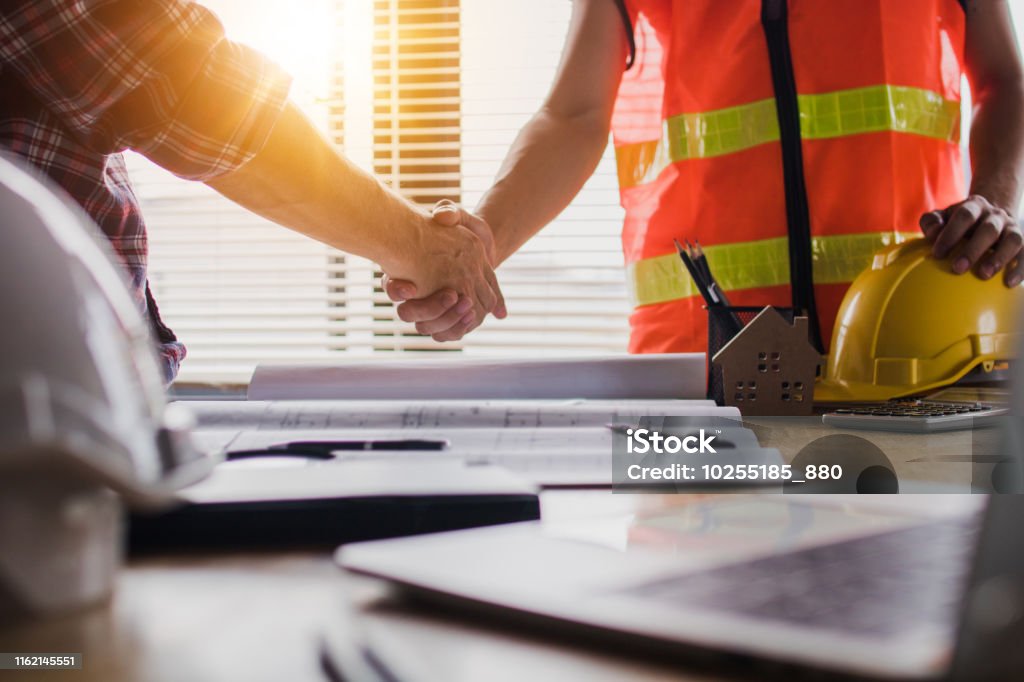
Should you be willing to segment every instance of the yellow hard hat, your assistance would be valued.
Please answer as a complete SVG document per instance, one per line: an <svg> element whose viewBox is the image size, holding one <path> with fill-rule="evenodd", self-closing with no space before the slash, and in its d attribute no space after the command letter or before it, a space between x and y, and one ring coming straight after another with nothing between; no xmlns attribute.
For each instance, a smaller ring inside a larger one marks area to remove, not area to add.
<svg viewBox="0 0 1024 682"><path fill-rule="evenodd" d="M839 309L832 336L832 344L824 375L815 386L815 401L877 401L917 394L953 383L979 365L989 372L997 361L1011 359L1018 344L1017 317L1024 305L1024 288L1006 288L1000 275L984 281L971 273L959 275L952 272L949 260L938 260L931 255L931 245L923 239L916 239L884 248L874 255L872 264L853 281Z"/></svg>

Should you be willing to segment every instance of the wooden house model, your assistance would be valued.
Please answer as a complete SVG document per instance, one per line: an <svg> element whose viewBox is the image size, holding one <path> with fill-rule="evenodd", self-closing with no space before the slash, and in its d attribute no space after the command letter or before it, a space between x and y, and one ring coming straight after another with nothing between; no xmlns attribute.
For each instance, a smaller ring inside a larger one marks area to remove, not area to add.
<svg viewBox="0 0 1024 682"><path fill-rule="evenodd" d="M815 380L823 359L809 340L807 317L797 317L791 325L774 308L766 307L718 352L713 356L712 361L722 372L724 403L738 408L743 415L774 416L811 415Z"/></svg>

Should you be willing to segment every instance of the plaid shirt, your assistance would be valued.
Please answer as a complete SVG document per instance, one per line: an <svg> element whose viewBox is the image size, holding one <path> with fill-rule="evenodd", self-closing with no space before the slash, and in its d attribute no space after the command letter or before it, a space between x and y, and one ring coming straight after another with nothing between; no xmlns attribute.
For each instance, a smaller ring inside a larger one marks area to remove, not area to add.
<svg viewBox="0 0 1024 682"><path fill-rule="evenodd" d="M205 181L238 168L259 152L284 105L290 82L285 74L255 51L226 39L221 25L213 13L186 0L5 0L0 6L0 145L19 155L62 187L101 227L127 271L131 289L140 311L150 317L169 383L175 376L186 349L162 322L147 285L147 232L120 153L133 149L182 178Z"/></svg>

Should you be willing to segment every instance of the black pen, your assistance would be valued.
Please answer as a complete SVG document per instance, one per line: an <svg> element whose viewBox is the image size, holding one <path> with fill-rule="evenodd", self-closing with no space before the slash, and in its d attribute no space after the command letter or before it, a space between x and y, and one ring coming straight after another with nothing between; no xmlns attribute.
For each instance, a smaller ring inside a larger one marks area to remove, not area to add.
<svg viewBox="0 0 1024 682"><path fill-rule="evenodd" d="M322 443L321 445L332 450L357 451L361 450L372 451L407 451L424 450L437 451L446 449L450 443L446 440L406 439L397 439L393 440L366 440L338 441ZM291 443L288 445L306 445L301 443Z"/></svg>
<svg viewBox="0 0 1024 682"><path fill-rule="evenodd" d="M298 441L276 444L260 449L228 451L226 458L230 460L264 457L302 457L310 459L329 460L335 458L336 451L438 451L446 449L450 443L446 440L400 439L392 440L348 440L326 441Z"/></svg>

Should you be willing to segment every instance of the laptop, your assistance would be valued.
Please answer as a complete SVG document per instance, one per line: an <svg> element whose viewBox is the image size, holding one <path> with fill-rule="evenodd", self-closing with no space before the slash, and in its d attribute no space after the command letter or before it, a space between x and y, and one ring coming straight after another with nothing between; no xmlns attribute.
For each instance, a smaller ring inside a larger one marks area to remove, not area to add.
<svg viewBox="0 0 1024 682"><path fill-rule="evenodd" d="M883 679L1024 680L1024 533L1024 495L910 495L896 496L765 495L759 496L716 496L644 517L622 520L598 519L574 530L537 522L343 546L335 557L344 570L388 580L399 589L425 599L564 629L569 633L634 647L644 643L668 654L721 653L734 660L785 665ZM1024 449L1020 417L1005 417L1005 452L1017 457Z"/></svg>
<svg viewBox="0 0 1024 682"><path fill-rule="evenodd" d="M344 546L337 554L339 564L350 572L383 578L420 598L532 622L632 648L647 644L665 653L691 656L695 650L725 654L733 661L770 662L777 675L780 664L885 679L1021 679L1024 668L1024 541L1018 528L1024 515L1024 496L992 496L982 513L961 510L935 519L888 514L889 524L829 531L836 537L813 540L789 551L766 551L738 560L706 547L687 554L669 551L629 551L581 541L582 536L551 535L538 523ZM777 498L762 504L815 505L814 501ZM926 496L939 506L949 506L949 500ZM739 504L721 497L723 505Z"/></svg>
<svg viewBox="0 0 1024 682"><path fill-rule="evenodd" d="M650 651L686 658L721 654L726 661L742 662L745 673L762 664L774 678L793 679L795 673L826 671L859 678L934 680L1024 680L1024 602L1024 495L958 495L720 495L699 499L679 497L679 505L645 515L576 521L560 527L537 522L343 546L335 559L348 572L386 579L398 590L426 600L527 623L639 652ZM1024 450L1024 375L1017 376L1002 434L1006 456L1020 458Z"/></svg>

